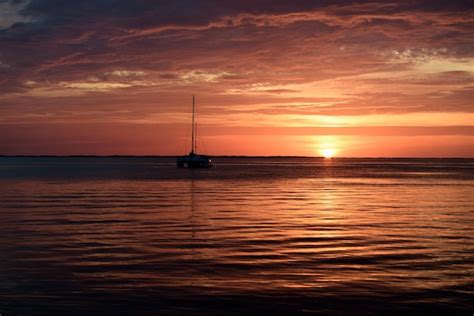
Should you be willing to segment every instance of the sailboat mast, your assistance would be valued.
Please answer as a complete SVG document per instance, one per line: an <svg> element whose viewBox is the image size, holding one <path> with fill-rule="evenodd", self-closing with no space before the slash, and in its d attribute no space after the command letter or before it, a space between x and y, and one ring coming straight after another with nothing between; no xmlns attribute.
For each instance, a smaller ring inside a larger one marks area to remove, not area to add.
<svg viewBox="0 0 474 316"><path fill-rule="evenodd" d="M194 152L197 153L197 146L198 140L197 142L198 136L198 124L196 120L195 125L195 141Z"/></svg>
<svg viewBox="0 0 474 316"><path fill-rule="evenodd" d="M195 122L194 124L195 118L195 97L193 94L192 107L192 140L191 153L194 154L195 142Z"/></svg>

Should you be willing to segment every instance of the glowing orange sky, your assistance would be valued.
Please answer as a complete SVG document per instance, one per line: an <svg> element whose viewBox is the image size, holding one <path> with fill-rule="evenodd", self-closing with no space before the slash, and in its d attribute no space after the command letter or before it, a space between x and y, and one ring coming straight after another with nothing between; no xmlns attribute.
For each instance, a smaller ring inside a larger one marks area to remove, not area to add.
<svg viewBox="0 0 474 316"><path fill-rule="evenodd" d="M189 151L191 96L196 93L200 139L199 150L214 155L321 155L324 150L332 150L336 156L474 157L473 108L474 67L473 10L468 1L433 2L299 1L161 1L157 3L137 1L87 1L58 2L33 0L29 1L0 1L0 150L0 154L54 154L58 155L87 154L174 155Z"/></svg>

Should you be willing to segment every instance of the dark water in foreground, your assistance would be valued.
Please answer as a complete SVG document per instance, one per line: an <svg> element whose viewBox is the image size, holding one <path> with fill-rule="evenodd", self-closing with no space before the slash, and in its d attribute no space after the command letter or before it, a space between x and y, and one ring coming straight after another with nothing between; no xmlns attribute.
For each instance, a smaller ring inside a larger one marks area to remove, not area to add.
<svg viewBox="0 0 474 316"><path fill-rule="evenodd" d="M217 159L215 168L204 170L175 169L172 158L0 158L0 315L171 315L192 314L212 315L278 314L365 315L369 314L470 315L474 312L474 160L358 159Z"/></svg>

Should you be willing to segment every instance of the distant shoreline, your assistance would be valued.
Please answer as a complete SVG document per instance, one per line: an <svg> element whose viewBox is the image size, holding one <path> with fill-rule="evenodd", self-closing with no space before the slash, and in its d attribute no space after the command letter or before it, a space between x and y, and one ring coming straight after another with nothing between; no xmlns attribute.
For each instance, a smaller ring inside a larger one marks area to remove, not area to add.
<svg viewBox="0 0 474 316"><path fill-rule="evenodd" d="M0 158L8 157L12 158L17 157L33 157L42 158L40 157L49 158L110 158L175 158L183 155L0 155ZM215 158L323 158L325 157L313 156L258 156L236 155L210 155L210 157Z"/></svg>
<svg viewBox="0 0 474 316"><path fill-rule="evenodd" d="M180 155L0 155L0 158L175 158ZM330 159L474 159L474 157L334 157ZM214 156L212 155L209 157L216 158L265 158L269 159L274 158L303 158L326 159L325 157L319 156L278 156L280 155L272 156L258 156L236 155L218 155Z"/></svg>

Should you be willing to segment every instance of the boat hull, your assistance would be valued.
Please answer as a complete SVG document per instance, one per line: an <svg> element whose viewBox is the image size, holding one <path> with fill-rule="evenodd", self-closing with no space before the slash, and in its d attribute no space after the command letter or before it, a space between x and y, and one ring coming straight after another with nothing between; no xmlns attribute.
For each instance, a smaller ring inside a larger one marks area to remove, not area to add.
<svg viewBox="0 0 474 316"><path fill-rule="evenodd" d="M210 158L211 157L200 155L189 155L187 156L182 156L178 157L176 162L178 168L207 168L212 167L212 162Z"/></svg>

